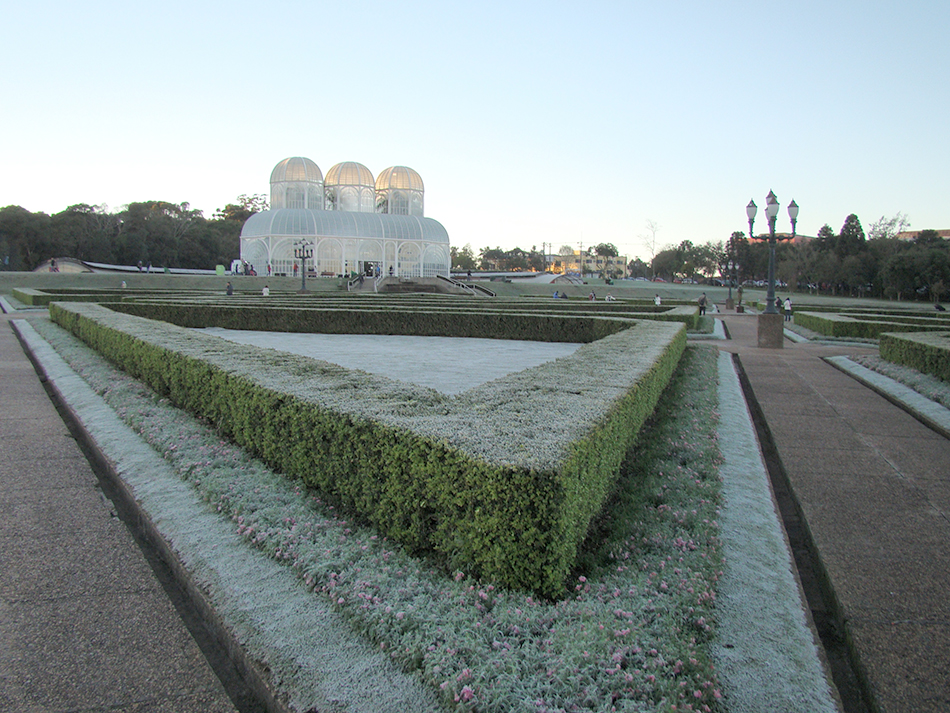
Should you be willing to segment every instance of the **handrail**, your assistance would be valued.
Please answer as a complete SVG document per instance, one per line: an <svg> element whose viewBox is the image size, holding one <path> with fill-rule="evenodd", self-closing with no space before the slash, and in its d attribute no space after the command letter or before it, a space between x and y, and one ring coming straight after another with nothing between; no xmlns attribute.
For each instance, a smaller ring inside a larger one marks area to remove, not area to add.
<svg viewBox="0 0 950 713"><path fill-rule="evenodd" d="M469 291L474 295L475 292L480 292L491 297L495 297L496 293L478 284L472 283L466 283L441 275L436 275L436 277L464 290Z"/></svg>

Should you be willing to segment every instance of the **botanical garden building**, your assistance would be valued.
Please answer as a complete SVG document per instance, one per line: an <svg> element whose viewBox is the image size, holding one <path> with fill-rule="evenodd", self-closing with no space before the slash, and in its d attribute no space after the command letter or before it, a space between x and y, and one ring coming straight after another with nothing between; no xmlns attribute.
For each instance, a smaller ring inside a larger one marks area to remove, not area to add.
<svg viewBox="0 0 950 713"><path fill-rule="evenodd" d="M448 233L440 223L424 216L424 187L420 175L411 168L396 166L385 169L375 179L368 168L356 162L343 162L330 168L325 177L316 163L307 158L294 157L278 162L271 174L270 209L252 215L242 227L240 251L242 260L252 265L258 274L293 274L295 261L294 249L303 246L312 249L312 262L308 261L308 269L317 275L330 276L354 273L416 277L449 276L450 248Z"/></svg>

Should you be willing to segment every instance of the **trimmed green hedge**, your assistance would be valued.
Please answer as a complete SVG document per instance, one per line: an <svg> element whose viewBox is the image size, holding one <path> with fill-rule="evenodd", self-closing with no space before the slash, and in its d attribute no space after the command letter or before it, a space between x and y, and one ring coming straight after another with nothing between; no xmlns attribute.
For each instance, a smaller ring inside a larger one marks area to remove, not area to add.
<svg viewBox="0 0 950 713"><path fill-rule="evenodd" d="M880 339L880 356L888 361L910 367L924 373L930 374L950 383L950 331L942 332L931 332L899 333L882 333Z"/></svg>
<svg viewBox="0 0 950 713"><path fill-rule="evenodd" d="M119 314L98 305L53 303L51 317L116 364L180 406L215 423L223 433L290 477L297 478L414 551L430 553L450 571L459 570L513 588L529 589L548 597L560 596L590 522L611 490L621 461L675 370L686 343L683 325L619 322L604 320L605 337L567 357L492 382L455 397L271 350L232 345L216 338L160 322ZM566 327L562 316L546 327L516 328L516 321L541 322L513 314L501 331L550 333ZM496 316L486 321L466 320L470 326L489 326ZM353 319L348 313L329 310L345 323ZM427 313L434 324L444 324L438 313ZM572 383L571 392L548 385Z"/></svg>
<svg viewBox="0 0 950 713"><path fill-rule="evenodd" d="M947 329L948 322L939 318L909 315L905 317L892 316L827 313L820 314L807 311L793 312L795 324L827 336L873 339L878 339L883 332L905 331L909 332L920 331L922 327L930 326L934 329Z"/></svg>
<svg viewBox="0 0 950 713"><path fill-rule="evenodd" d="M83 302L101 302L115 299L115 295L98 292L85 292L69 295L61 293L29 288L15 288L11 291L13 297L23 304L34 306L46 306L56 300L65 300Z"/></svg>
<svg viewBox="0 0 950 713"><path fill-rule="evenodd" d="M540 315L511 311L495 312L475 309L433 312L414 309L303 308L298 306L274 307L258 304L247 304L239 306L135 301L105 305L116 311L193 328L215 327L250 330L340 334L395 334L415 336L476 337L561 342L591 342L631 326L631 320L622 318L564 315Z"/></svg>

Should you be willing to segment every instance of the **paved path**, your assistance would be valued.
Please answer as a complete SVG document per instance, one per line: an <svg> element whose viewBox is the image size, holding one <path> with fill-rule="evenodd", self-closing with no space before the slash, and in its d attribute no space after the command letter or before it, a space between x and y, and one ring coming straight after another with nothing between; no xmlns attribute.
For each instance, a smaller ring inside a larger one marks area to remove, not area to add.
<svg viewBox="0 0 950 713"><path fill-rule="evenodd" d="M20 713L65 711L167 713L226 713L236 709L123 522L116 517L112 503L104 497L89 463L62 421L4 316L0 328L0 710Z"/></svg>
<svg viewBox="0 0 950 713"><path fill-rule="evenodd" d="M783 350L757 348L756 315L721 313L732 340L719 343L722 349L737 353L776 449L771 463L787 478L834 597L861 674L878 710L884 713L950 712L950 441L825 361L821 357L877 351L857 346L833 346L785 341ZM818 622L830 614L819 603L815 613Z"/></svg>

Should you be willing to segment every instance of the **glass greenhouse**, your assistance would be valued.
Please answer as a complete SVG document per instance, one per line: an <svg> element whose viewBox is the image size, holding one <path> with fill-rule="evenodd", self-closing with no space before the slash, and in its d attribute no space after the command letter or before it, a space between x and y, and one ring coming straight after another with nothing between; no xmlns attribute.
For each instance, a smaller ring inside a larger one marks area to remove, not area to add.
<svg viewBox="0 0 950 713"><path fill-rule="evenodd" d="M447 231L440 223L423 215L424 189L421 177L412 169L401 166L386 168L375 180L369 169L355 161L334 165L324 177L316 163L307 158L295 157L278 162L271 175L271 209L253 215L246 221L241 234L241 258L260 274L294 274L294 249L304 243L313 250L312 270L318 277L357 274L408 277L448 276L450 268L450 246Z"/></svg>

